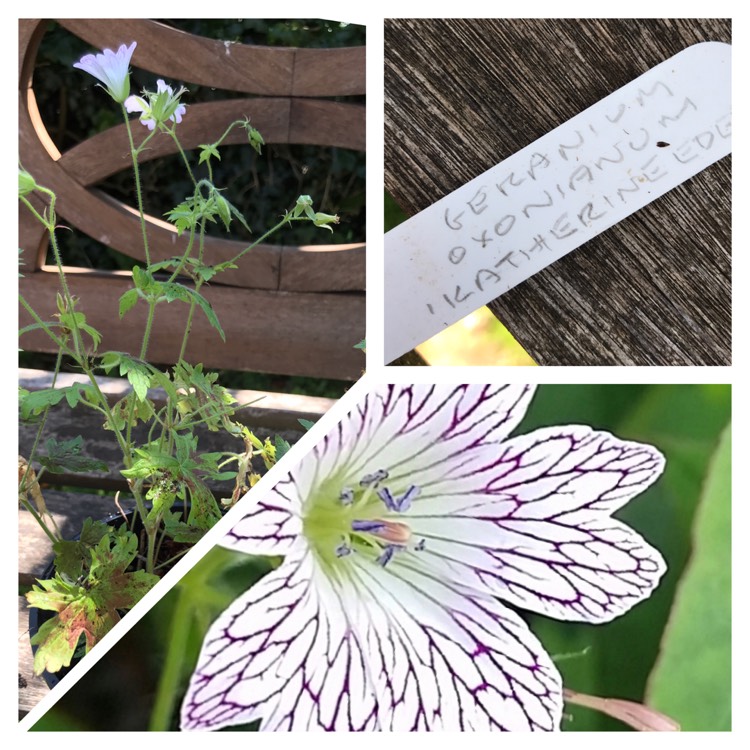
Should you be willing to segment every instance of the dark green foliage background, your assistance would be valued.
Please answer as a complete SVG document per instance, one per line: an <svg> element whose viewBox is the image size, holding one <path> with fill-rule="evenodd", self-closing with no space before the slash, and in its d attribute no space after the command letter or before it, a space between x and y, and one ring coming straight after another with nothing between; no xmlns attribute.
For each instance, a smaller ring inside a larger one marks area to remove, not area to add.
<svg viewBox="0 0 750 750"><path fill-rule="evenodd" d="M617 514L664 554L670 569L654 595L624 616L608 624L596 626L554 621L540 616L524 616L553 656L589 649L585 655L559 662L566 686L587 694L643 700L678 585L690 555L694 514L719 435L730 419L730 387L721 385L569 385L563 386L541 385L518 434L546 425L585 424L612 432L620 438L646 442L657 446L667 457L667 470L658 482ZM188 580L173 590L91 670L35 728L40 729L147 729L167 646L179 626L173 619L178 598L186 595L192 609L190 633L173 700L172 728L176 728L177 711L208 624L237 596L268 570L268 562L215 548L191 572ZM623 730L624 726L593 711L567 705L564 731ZM729 590L717 600L706 602L706 610L691 613L696 629L711 616L711 609L729 612ZM729 672L710 676L719 686L724 707L731 704ZM704 675L697 671L692 674L696 701L700 702ZM714 730L726 728L710 722L699 729ZM681 723L690 717L674 716Z"/></svg>

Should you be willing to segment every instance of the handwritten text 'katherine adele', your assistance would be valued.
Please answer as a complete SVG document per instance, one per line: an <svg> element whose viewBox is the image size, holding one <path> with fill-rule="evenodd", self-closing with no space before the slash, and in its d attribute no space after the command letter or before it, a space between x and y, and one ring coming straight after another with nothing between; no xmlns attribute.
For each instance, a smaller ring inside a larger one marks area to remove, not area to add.
<svg viewBox="0 0 750 750"><path fill-rule="evenodd" d="M515 285L524 265L538 254L548 254L549 262L567 253L574 234L576 247L620 220L629 201L644 203L642 191L649 194L676 164L685 165L695 160L711 163L716 157L709 152L723 148L719 143L731 138L731 116L728 112L710 121L708 128L694 100L659 80L605 113L576 128L560 128L554 141L543 139L542 148L529 153L526 148L486 175L488 182L475 189L469 200L455 201L442 213L445 226L453 235L446 240L445 257L450 266L461 267L462 284L453 283L426 306L432 315L440 315L441 306L475 308L471 296L496 288L497 296ZM669 133L676 129L681 133L677 143ZM686 130L693 119L697 123L694 131Z"/></svg>

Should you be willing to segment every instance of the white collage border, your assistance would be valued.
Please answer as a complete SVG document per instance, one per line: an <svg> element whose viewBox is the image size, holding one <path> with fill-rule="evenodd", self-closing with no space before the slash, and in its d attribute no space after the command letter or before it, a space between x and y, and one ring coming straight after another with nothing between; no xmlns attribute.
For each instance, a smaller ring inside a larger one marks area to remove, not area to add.
<svg viewBox="0 0 750 750"><path fill-rule="evenodd" d="M497 381L498 368L383 367L383 268L382 249L383 183L383 18L392 17L487 17L488 3L400 2L361 3L289 1L281 7L264 7L230 0L204 8L197 2L181 5L137 0L120 8L86 1L70 9L48 2L38 2L21 9L24 15L3 19L4 44L1 48L7 80L17 68L17 18L53 16L62 13L83 17L129 16L134 17L243 17L250 11L260 16L304 17L323 17L367 25L367 202L370 219L367 248L367 373L292 449L281 466L274 467L254 489L258 495L270 486L346 414L372 384L425 382L444 383ZM733 151L733 239L733 267L733 367L504 367L501 378L512 383L653 383L657 384L728 383L733 384L734 458L744 458L750 448L742 428L748 411L745 383L750 380L750 355L744 321L750 325L748 277L750 270L742 249L748 236L747 157L743 135L747 132L744 74L736 72L750 69L747 58L746 11L737 11L734 3L714 3L709 9L694 3L637 3L602 8L601 4L573 2L562 6L549 2L497 5L494 16L553 17L602 17L602 11L627 10L627 17L732 17L735 82L733 101L735 132ZM87 659L81 678L192 565L225 533L237 517L236 512L223 519L132 611L113 633L107 635ZM740 582L734 597L733 638L733 706L742 707L749 692L737 675L748 661L748 649L742 636L748 629ZM75 683L59 685L19 724L9 689L5 696L0 729L24 732ZM14 288L18 277L12 227L6 235L2 304L9 321L17 318ZM4 600L17 585L17 551L15 527L12 523L1 546ZM206 743L220 743L224 747L248 743L240 733L197 734L185 733L175 739L184 747L198 747ZM0 374L7 413L15 413L15 362L9 355ZM17 640L14 618L4 623L4 678L11 681L17 653L7 646ZM16 219L15 177L11 157L6 157L2 195L10 215ZM733 732L713 735L711 741L729 745L747 733L747 711L735 711ZM251 741L262 748L292 748L296 740L288 735L255 735ZM733 569L740 573L747 568L747 544L742 545L739 532L733 532ZM2 126L9 154L16 155L17 118L5 117ZM598 735L564 733L553 740L566 746L596 743ZM15 458L11 443L5 441L2 475L8 484L15 475ZM733 508L733 530L748 528L745 504L742 495ZM642 735L639 741L671 745L684 740L678 735ZM85 743L86 733L56 733L54 744ZM18 349L12 325L1 327L5 352ZM501 743L522 741L525 748L547 740L542 736L524 736L522 740L503 736ZM161 736L145 733L136 740L147 748L162 742ZM496 748L497 738L481 735L471 739L481 747ZM416 734L407 741L415 747L424 747L435 738ZM329 734L324 741L333 748L351 739ZM377 735L357 735L362 748L379 741ZM633 735L622 733L608 736L608 742L619 745ZM733 486L740 487L741 461L734 461Z"/></svg>

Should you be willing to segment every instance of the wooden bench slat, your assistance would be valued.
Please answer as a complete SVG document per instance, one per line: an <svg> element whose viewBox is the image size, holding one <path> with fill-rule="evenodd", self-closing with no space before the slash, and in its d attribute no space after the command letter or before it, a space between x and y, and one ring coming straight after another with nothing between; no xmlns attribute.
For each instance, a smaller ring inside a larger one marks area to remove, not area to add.
<svg viewBox="0 0 750 750"><path fill-rule="evenodd" d="M200 311L196 311L186 360L202 363L209 369L237 369L356 380L361 374L364 364L362 352L351 348L364 338L365 300L362 294L272 292L221 287L203 288L202 293L212 304L228 338L225 345ZM118 298L132 286L127 275L107 275L82 271L67 277L72 294L81 297L80 310L86 314L88 323L104 333L102 348L138 353L145 316L139 305L119 321ZM158 305L148 356L150 361L168 363L176 361L188 308L183 302ZM20 280L21 293L45 320L52 320L58 281L55 275L38 273ZM53 344L41 330L23 336L20 346L37 351L54 352ZM30 319L23 311L20 315L20 326L28 324Z"/></svg>
<svg viewBox="0 0 750 750"><path fill-rule="evenodd" d="M281 255L280 290L300 292L351 291L364 290L366 285L365 262L365 245L357 243L348 245L315 245L296 247L282 247Z"/></svg>
<svg viewBox="0 0 750 750"><path fill-rule="evenodd" d="M115 49L122 43L139 42L131 61L134 65L178 81L195 83L248 93L265 95L324 96L341 96L365 93L364 48L309 49L302 51L292 48L255 46L214 40L183 32L152 20L117 19L105 25L94 20L63 19L59 22L68 30L100 49L106 47ZM356 76L352 76L352 70L362 71Z"/></svg>
<svg viewBox="0 0 750 750"><path fill-rule="evenodd" d="M329 101L299 101L280 98L255 98L188 105L187 113L180 124L180 140L186 152L197 148L200 144L213 141L222 135L228 123L246 117L262 133L266 143L300 144L364 150L365 109L361 106ZM118 172L132 168L125 124L115 126L93 136L64 153L57 163L83 186L90 186ZM151 138L148 148L140 155L140 164L177 152L174 141L162 132ZM237 128L225 139L224 144L248 144L244 130ZM145 128L139 131L137 121L133 120L137 136L147 134Z"/></svg>

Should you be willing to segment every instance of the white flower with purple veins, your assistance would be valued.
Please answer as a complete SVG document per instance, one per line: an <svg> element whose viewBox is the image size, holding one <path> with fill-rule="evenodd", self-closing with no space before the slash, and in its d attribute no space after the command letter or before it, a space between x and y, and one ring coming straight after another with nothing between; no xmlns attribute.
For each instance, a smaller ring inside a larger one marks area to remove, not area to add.
<svg viewBox="0 0 750 750"><path fill-rule="evenodd" d="M133 42L129 47L122 43L116 52L105 48L101 54L90 54L83 56L79 62L74 63L73 67L83 70L97 78L104 86L112 98L122 104L128 97L130 91L129 68L131 58L137 43Z"/></svg>
<svg viewBox="0 0 750 750"><path fill-rule="evenodd" d="M153 93L147 93L148 101L141 97L133 95L127 98L125 105L127 112L141 112L140 122L153 131L157 123L165 123L169 120L179 124L186 111L186 105L180 103L180 97L187 89L181 88L176 92L161 79L157 79L157 91Z"/></svg>
<svg viewBox="0 0 750 750"><path fill-rule="evenodd" d="M562 711L562 680L553 662L518 614L501 602L563 620L604 623L620 615L651 594L666 568L661 555L611 514L652 484L664 469L664 457L655 449L582 426L547 428L509 439L533 396L532 386L386 386L373 392L237 525L223 543L253 555L285 556L282 564L251 588L217 619L208 633L182 708L182 729L207 730L261 720L262 730L558 730Z"/></svg>

